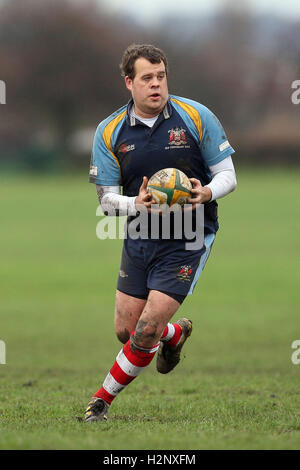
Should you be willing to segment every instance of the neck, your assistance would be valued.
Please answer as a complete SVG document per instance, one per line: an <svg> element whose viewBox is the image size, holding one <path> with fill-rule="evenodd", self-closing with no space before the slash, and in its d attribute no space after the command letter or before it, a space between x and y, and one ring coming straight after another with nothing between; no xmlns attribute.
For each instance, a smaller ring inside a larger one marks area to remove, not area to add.
<svg viewBox="0 0 300 470"><path fill-rule="evenodd" d="M137 113L135 109L133 108L134 113L137 118L151 120L149 119L154 119L156 116L157 118L160 113L152 114L154 115L150 114L152 115L147 114L147 115L144 113Z"/></svg>
<svg viewBox="0 0 300 470"><path fill-rule="evenodd" d="M152 113L147 113L140 111L142 110L137 109L135 105L133 107L134 113L135 111L136 116L146 119L150 119L155 117L159 115L162 110L157 111Z"/></svg>

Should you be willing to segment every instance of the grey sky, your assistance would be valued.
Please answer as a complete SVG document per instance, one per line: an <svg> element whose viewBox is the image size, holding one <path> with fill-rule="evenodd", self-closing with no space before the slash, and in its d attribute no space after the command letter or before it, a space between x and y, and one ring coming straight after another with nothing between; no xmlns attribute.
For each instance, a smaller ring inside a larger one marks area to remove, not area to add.
<svg viewBox="0 0 300 470"><path fill-rule="evenodd" d="M185 0L182 2L171 0L153 0L149 1L141 0L98 0L99 2L108 4L108 9L116 12L120 12L129 14L146 23L152 23L161 16L169 13L173 16L177 13L178 15L195 14L199 14L210 13L223 6L225 2L230 3L228 0ZM279 16L291 19L300 19L300 0L230 0L234 6L244 6L253 11L259 13L275 14Z"/></svg>

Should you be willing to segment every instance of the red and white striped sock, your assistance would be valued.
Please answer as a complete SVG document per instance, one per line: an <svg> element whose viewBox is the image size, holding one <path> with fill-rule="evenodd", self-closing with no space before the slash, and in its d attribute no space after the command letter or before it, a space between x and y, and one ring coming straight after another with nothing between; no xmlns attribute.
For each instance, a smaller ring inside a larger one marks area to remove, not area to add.
<svg viewBox="0 0 300 470"><path fill-rule="evenodd" d="M181 337L182 333L182 329L180 325L176 323L168 323L165 328L161 337L161 341L166 342L171 346L173 347L177 345Z"/></svg>
<svg viewBox="0 0 300 470"><path fill-rule="evenodd" d="M130 339L123 347L116 358L116 360L105 379L102 386L93 396L101 398L110 405L114 398L133 380L150 364L159 346L159 343L152 348L142 351L131 347Z"/></svg>

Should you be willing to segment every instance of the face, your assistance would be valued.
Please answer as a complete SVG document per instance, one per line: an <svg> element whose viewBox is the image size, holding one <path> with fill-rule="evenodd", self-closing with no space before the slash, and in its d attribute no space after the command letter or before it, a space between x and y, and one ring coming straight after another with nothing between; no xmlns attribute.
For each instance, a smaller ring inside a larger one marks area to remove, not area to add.
<svg viewBox="0 0 300 470"><path fill-rule="evenodd" d="M168 99L168 89L165 65L163 61L158 64L153 64L144 58L138 58L135 63L134 67L135 71L135 75L134 79L130 79L127 75L125 78L126 87L131 91L134 102L135 111L138 116L147 118L154 117L162 111Z"/></svg>

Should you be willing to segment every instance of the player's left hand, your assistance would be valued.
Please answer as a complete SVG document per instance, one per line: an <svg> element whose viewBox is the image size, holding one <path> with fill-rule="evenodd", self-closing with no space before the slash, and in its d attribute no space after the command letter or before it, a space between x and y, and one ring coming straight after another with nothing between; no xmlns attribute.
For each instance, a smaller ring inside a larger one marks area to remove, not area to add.
<svg viewBox="0 0 300 470"><path fill-rule="evenodd" d="M189 179L192 184L192 188L191 190L192 196L187 202L191 204L192 204L192 209L194 209L201 204L202 204L211 200L212 194L211 189L206 186L202 186L201 182L198 179L194 178L189 178Z"/></svg>

